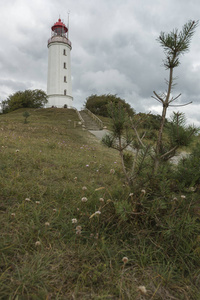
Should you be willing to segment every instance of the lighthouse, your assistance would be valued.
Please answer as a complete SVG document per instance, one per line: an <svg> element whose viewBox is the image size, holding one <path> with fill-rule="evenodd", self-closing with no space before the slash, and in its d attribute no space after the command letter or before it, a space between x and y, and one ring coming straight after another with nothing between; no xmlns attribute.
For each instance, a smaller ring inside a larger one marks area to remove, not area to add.
<svg viewBox="0 0 200 300"><path fill-rule="evenodd" d="M46 107L56 107L60 108L65 107L71 107L73 100L72 94L71 73L71 65L70 54L72 47L70 40L68 38L68 29L66 25L62 22L60 17L57 22L51 27L51 37L48 41L48 69L47 90L48 102Z"/></svg>

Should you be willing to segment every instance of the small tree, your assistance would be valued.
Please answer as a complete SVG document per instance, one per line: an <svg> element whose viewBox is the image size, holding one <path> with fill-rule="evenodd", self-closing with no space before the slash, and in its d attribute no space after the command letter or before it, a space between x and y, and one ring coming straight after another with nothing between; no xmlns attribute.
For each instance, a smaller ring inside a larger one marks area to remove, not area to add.
<svg viewBox="0 0 200 300"><path fill-rule="evenodd" d="M27 120L30 115L28 111L25 111L23 114L24 119L25 117L24 121L24 124L27 124L29 122Z"/></svg>
<svg viewBox="0 0 200 300"><path fill-rule="evenodd" d="M193 191L194 187L198 189L199 189L200 185L200 170L199 166L200 156L200 145L198 142L193 148L190 154L180 160L177 167L175 171L175 178L180 188L191 187Z"/></svg>
<svg viewBox="0 0 200 300"><path fill-rule="evenodd" d="M117 104L112 102L108 104L108 113L111 118L112 124L112 129L111 134L107 134L101 141L107 146L117 150L120 155L123 172L127 181L129 185L132 185L136 177L141 171L144 164L145 159L148 153L149 146L143 143L144 134L141 138L137 130L137 127L140 122L138 119L135 125L132 119L127 113L126 110L120 102ZM130 159L130 155L126 155L125 150L129 149L133 152L133 159L134 160ZM132 165L127 168L126 163L127 158ZM129 145L132 148L128 149Z"/></svg>
<svg viewBox="0 0 200 300"><path fill-rule="evenodd" d="M181 32L176 29L168 34L161 32L160 37L159 35L158 41L163 48L165 56L164 65L167 71L169 69L169 79L167 82L167 92L165 93L159 94L154 91L154 96L152 97L162 104L163 107L162 112L162 116L159 130L155 152L155 158L154 171L156 172L158 169L159 163L163 157L162 148L163 150L162 143L162 138L164 126L166 118L167 109L171 104L173 102L179 98L181 94L175 97L171 96L172 89L174 84L174 79L173 74L174 68L178 67L180 63L180 56L186 53L189 49L190 42L193 35L198 24L198 22L192 21L188 21L183 27ZM173 148L169 151L173 152L174 150Z"/></svg>
<svg viewBox="0 0 200 300"><path fill-rule="evenodd" d="M48 102L46 93L44 91L36 89L37 90L31 90L19 91L11 95L4 101L3 102L3 111L4 113L8 112L13 111L20 108L40 108L42 107Z"/></svg>
<svg viewBox="0 0 200 300"><path fill-rule="evenodd" d="M168 123L167 127L168 135L170 140L171 148L176 147L178 148L180 146L187 146L192 142L194 135L194 134L198 133L199 129L195 127L190 125L188 126L186 125L186 121L185 114L183 113L177 112L176 114L174 111L171 117L171 122Z"/></svg>

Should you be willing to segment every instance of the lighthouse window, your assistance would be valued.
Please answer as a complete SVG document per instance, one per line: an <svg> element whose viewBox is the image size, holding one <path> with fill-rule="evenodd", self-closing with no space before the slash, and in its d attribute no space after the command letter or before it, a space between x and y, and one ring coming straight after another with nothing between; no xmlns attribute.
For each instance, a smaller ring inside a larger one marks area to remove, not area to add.
<svg viewBox="0 0 200 300"><path fill-rule="evenodd" d="M64 61L64 69L66 69L66 63Z"/></svg>
<svg viewBox="0 0 200 300"><path fill-rule="evenodd" d="M64 82L68 82L66 80L66 76L64 76Z"/></svg>
<svg viewBox="0 0 200 300"><path fill-rule="evenodd" d="M64 93L65 96L67 94L67 90L65 88Z"/></svg>
<svg viewBox="0 0 200 300"><path fill-rule="evenodd" d="M63 55L66 55L66 51L67 50L63 49Z"/></svg>

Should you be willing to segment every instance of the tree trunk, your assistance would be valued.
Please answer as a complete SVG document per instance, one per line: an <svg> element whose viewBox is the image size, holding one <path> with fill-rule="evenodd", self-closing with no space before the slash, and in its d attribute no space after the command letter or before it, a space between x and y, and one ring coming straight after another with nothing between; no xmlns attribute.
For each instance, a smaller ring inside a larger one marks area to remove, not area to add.
<svg viewBox="0 0 200 300"><path fill-rule="evenodd" d="M162 139L164 126L166 118L167 109L169 105L170 100L169 102L172 87L173 77L173 68L170 68L169 81L168 85L168 89L167 93L166 98L162 103L163 103L162 117L159 131L158 136L156 147L156 151L154 166L154 173L157 173L160 161L161 152L162 146Z"/></svg>
<svg viewBox="0 0 200 300"><path fill-rule="evenodd" d="M129 185L130 185L130 179L126 171L126 169L124 163L123 151L122 146L122 140L120 135L119 140L119 150L121 159L122 167L124 173Z"/></svg>

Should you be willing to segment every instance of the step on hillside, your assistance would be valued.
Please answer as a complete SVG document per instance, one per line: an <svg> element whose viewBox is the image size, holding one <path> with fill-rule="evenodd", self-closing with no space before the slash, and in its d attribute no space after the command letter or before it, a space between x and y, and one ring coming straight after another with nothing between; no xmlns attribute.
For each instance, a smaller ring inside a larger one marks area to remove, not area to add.
<svg viewBox="0 0 200 300"><path fill-rule="evenodd" d="M80 111L80 114L83 119L85 123L85 126L87 130L99 130L101 129L97 122L90 116L89 116L87 112L83 111Z"/></svg>

